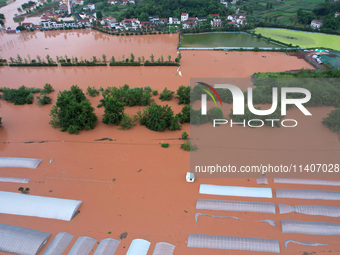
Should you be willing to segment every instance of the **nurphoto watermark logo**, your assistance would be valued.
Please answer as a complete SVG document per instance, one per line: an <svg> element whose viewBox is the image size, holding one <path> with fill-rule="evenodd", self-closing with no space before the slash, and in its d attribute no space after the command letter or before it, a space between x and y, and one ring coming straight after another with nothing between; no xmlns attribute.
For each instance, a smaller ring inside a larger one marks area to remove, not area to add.
<svg viewBox="0 0 340 255"><path fill-rule="evenodd" d="M190 169L196 178L240 178L247 182L252 182L251 178L255 178L264 176L268 178L339 178L339 163L337 138L321 123L332 109L324 106L338 104L338 98L335 92L340 83L340 79L294 78L294 73L287 75L269 74L257 73L250 78L192 78L190 82L190 106L183 106L180 116L187 121L190 112L190 143L194 149L190 151Z"/></svg>
<svg viewBox="0 0 340 255"><path fill-rule="evenodd" d="M222 108L223 104L220 96L216 89L228 89L232 95L232 104L233 106L232 111L233 115L245 115L245 96L243 91L238 86L230 84L215 84L212 86L204 82L197 82L197 84L206 88L201 88L202 92L201 97L201 115L207 115L207 96L209 95L217 107L217 103L215 98L216 96ZM287 116L287 105L295 105L304 115L308 116L312 115L303 104L307 103L311 98L311 94L309 90L305 88L295 87L280 87L280 102L281 116ZM241 121L235 121L226 119L213 119L212 123L214 127L221 125L225 125L229 124L231 128L236 125L247 126L255 128L266 126L274 127L276 122L280 122L281 127L296 127L298 124L297 120L293 119L276 119L272 118L258 119L244 119ZM278 87L272 87L272 104L270 108L265 110L258 109L254 106L253 93L253 87L247 87L247 107L252 114L259 116L268 116L272 114L277 110L279 103ZM295 95L299 95L299 98L296 98Z"/></svg>

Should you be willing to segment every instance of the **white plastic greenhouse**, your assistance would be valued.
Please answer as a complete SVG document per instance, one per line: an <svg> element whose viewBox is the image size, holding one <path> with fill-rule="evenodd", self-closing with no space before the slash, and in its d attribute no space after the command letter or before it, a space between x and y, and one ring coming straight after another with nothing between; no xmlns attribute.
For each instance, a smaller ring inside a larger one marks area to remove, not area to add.
<svg viewBox="0 0 340 255"><path fill-rule="evenodd" d="M82 201L54 198L28 195L17 193L8 192L0 191L0 213L17 215L30 216L55 219L69 221L71 220L77 211L82 202Z"/></svg>

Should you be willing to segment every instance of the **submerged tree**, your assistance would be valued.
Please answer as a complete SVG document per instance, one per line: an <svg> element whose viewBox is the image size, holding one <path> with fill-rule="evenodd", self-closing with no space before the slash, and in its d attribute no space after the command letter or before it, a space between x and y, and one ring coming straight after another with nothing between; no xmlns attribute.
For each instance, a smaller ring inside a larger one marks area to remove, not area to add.
<svg viewBox="0 0 340 255"><path fill-rule="evenodd" d="M99 107L103 106L104 108L103 123L108 124L112 124L119 125L123 117L124 113L124 103L121 102L118 98L111 96L107 96L99 101L102 103L97 107Z"/></svg>
<svg viewBox="0 0 340 255"><path fill-rule="evenodd" d="M50 113L51 119L50 124L55 128L61 128L61 132L67 131L71 134L75 133L77 134L83 129L87 130L92 129L95 127L97 121L97 117L94 112L94 109L91 104L86 98L82 90L77 86L72 86L70 91L65 90L59 93L56 104L52 108Z"/></svg>

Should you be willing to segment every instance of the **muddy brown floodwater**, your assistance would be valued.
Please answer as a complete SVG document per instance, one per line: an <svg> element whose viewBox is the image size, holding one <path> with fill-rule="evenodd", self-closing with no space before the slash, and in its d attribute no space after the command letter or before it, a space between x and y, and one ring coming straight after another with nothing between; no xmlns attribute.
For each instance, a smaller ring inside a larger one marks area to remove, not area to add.
<svg viewBox="0 0 340 255"><path fill-rule="evenodd" d="M69 232L76 237L89 236L98 240L111 237L117 239L123 231L128 233L127 238L122 240L116 254L125 254L132 240L136 238L142 238L152 242L148 255L152 254L156 242L168 242L176 245L175 255L238 254L243 255L262 254L257 252L194 249L186 247L186 239L190 233L210 234L279 239L281 254L301 255L305 252L315 252L319 254L340 254L340 245L337 237L282 234L279 219L340 222L338 218L331 218L299 214L273 215L254 213L196 211L195 205L198 198L253 201L295 204L315 204L340 206L339 201L317 201L223 197L199 195L199 184L209 184L250 186L257 186L255 179L199 179L194 183L186 183L184 174L189 170L190 154L180 149L182 141L178 139L183 131L189 132L189 125L184 124L181 131L154 132L138 125L127 131L119 130L117 126L107 125L100 122L104 110L95 108L99 119L95 130L83 131L78 135L70 135L53 128L48 124L51 105L41 106L37 104L18 106L1 101L0 115L3 119L3 125L0 129L0 156L41 158L44 162L36 169L0 168L0 176L30 178L29 187L33 195L83 200L79 214L69 222L47 219L10 215L1 215L0 222L31 228L52 233L52 237L39 254L45 250L58 232ZM183 76L178 75L177 67L106 67L0 68L1 86L16 88L22 85L41 87L47 82L51 83L57 91L52 94L54 104L58 91L76 84L85 90L87 86L104 87L128 84L132 87L148 85L160 91L167 87L175 91L181 84L188 85L192 77L216 77L249 78L254 72L281 71L312 67L304 61L283 53L213 52L183 51L180 70ZM88 57L103 54L128 54L132 52L137 55L159 54L176 56L177 35L122 37L111 37L88 31L69 32L45 32L10 36L1 35L2 57L15 56L17 52L33 55L44 53L47 46L50 56L64 54ZM263 128L255 135L252 129L235 129L230 137L230 146L239 146L244 148L231 150L228 156L252 164L263 151L271 150L270 158L280 158L282 150L286 151L284 162L290 162L292 156L306 163L330 151L327 160L339 160L339 143L337 135L322 125L321 121L332 109L332 107L313 108L313 116L305 123L301 120L302 126L308 126L307 132L302 127L291 130ZM328 246L310 247L289 244L287 252L282 243L288 239L310 242L328 243ZM196 224L194 216L197 212L243 218L244 221L203 217ZM169 102L161 102L154 96L156 103L169 104L177 114L182 108L175 99ZM16 192L20 184L2 183L1 190ZM270 181L268 188L294 188L295 185L275 184ZM274 230L269 224L255 222L264 219L275 219L277 225ZM300 188L338 190L337 187L316 187L307 185ZM289 115L300 120L299 111L290 110ZM128 114L135 114L139 107L125 108ZM99 103L100 96L90 99L94 107ZM97 142L93 140L108 137L116 140ZM166 149L160 147L161 142L168 142L171 146ZM290 152L292 141L300 146ZM28 141L46 141L43 143L24 143ZM45 46L46 35L49 43ZM289 135L290 139L283 138Z"/></svg>
<svg viewBox="0 0 340 255"><path fill-rule="evenodd" d="M178 42L178 34L173 34L148 36L150 35L116 36L108 35L100 32L84 29L79 30L63 31L26 32L15 34L0 33L0 56L7 58L12 57L16 58L18 53L23 58L29 54L31 58L36 58L37 54L44 58L48 53L51 57L62 56L75 57L88 59L94 56L102 58L102 54L107 54L107 61L113 56L117 60L130 57L131 52L137 57L145 56L145 60L149 59L152 53L157 60L162 54L165 60L170 55L173 61L177 55L176 47Z"/></svg>

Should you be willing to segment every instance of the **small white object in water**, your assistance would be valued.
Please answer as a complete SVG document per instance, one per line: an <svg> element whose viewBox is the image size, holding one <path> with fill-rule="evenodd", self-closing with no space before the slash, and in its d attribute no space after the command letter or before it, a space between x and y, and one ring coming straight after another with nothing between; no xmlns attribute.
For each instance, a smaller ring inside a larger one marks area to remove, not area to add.
<svg viewBox="0 0 340 255"><path fill-rule="evenodd" d="M182 76L181 70L180 72L179 70L179 75Z"/></svg>
<svg viewBox="0 0 340 255"><path fill-rule="evenodd" d="M52 163L53 159L52 157L50 160L50 163Z"/></svg>

